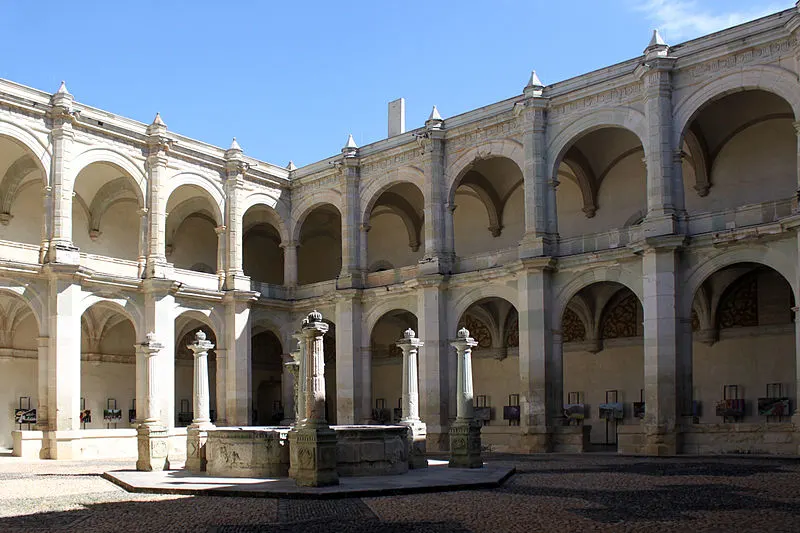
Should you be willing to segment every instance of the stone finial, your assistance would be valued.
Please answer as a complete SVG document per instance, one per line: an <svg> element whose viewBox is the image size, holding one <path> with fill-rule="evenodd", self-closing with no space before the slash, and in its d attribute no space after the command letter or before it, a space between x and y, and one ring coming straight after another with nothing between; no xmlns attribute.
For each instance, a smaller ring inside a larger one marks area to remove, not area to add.
<svg viewBox="0 0 800 533"><path fill-rule="evenodd" d="M415 333L413 329L409 328L408 329L404 331L403 336L405 339L411 339L415 338Z"/></svg>
<svg viewBox="0 0 800 533"><path fill-rule="evenodd" d="M291 159L286 167L289 171L293 171L297 169L297 167L294 163Z"/></svg>
<svg viewBox="0 0 800 533"><path fill-rule="evenodd" d="M151 124L147 127L146 132L149 135L161 135L166 134L167 126L163 120L158 112L155 117Z"/></svg>
<svg viewBox="0 0 800 533"><path fill-rule="evenodd" d="M428 118L428 120L443 120L438 110L436 105L434 105L430 114Z"/></svg>
<svg viewBox="0 0 800 533"><path fill-rule="evenodd" d="M537 74L535 70L532 70L529 80L523 91L524 95L530 97L538 97L542 96L543 90L545 86L541 81Z"/></svg>
<svg viewBox="0 0 800 533"><path fill-rule="evenodd" d="M644 53L647 58L660 57L666 57L669 49L669 47L663 39L657 29L654 29L650 42L644 51Z"/></svg>
<svg viewBox="0 0 800 533"><path fill-rule="evenodd" d="M57 92L52 95L51 100L52 105L67 109L69 111L71 111L74 98L72 94L67 90L66 85L64 81L62 81Z"/></svg>
<svg viewBox="0 0 800 533"><path fill-rule="evenodd" d="M206 334L201 330L198 330L195 335L195 339L198 343L206 340L207 338Z"/></svg>
<svg viewBox="0 0 800 533"><path fill-rule="evenodd" d="M648 48L655 46L666 45L666 43L661 36L658 30L654 28L653 34L649 43Z"/></svg>
<svg viewBox="0 0 800 533"><path fill-rule="evenodd" d="M308 314L307 318L309 322L321 322L323 317L321 313L316 310L314 310Z"/></svg>
<svg viewBox="0 0 800 533"><path fill-rule="evenodd" d="M60 95L71 95L67 89L66 86L65 81L62 80L60 84L59 88L55 94Z"/></svg>
<svg viewBox="0 0 800 533"><path fill-rule="evenodd" d="M434 105L428 119L426 120L425 124L426 128L431 129L442 129L444 121L439 112L436 105Z"/></svg>
<svg viewBox="0 0 800 533"><path fill-rule="evenodd" d="M460 339L465 339L469 338L469 336L470 332L464 327L460 328L457 333L457 338Z"/></svg>
<svg viewBox="0 0 800 533"><path fill-rule="evenodd" d="M353 135L349 133L347 141L345 145L341 150L345 157L352 157L356 156L358 151L358 147L354 140Z"/></svg>
<svg viewBox="0 0 800 533"><path fill-rule="evenodd" d="M165 123L162 119L159 112L158 111L151 125L155 126L159 126L166 127Z"/></svg>
<svg viewBox="0 0 800 533"><path fill-rule="evenodd" d="M154 332L148 332L146 336L146 342L149 344L155 342L155 340L156 336Z"/></svg>

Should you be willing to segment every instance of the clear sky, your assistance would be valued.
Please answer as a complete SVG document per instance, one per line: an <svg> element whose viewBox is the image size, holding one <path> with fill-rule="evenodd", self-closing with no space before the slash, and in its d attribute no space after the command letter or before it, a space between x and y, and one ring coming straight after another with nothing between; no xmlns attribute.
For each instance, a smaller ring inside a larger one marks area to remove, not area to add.
<svg viewBox="0 0 800 533"><path fill-rule="evenodd" d="M338 153L350 132L360 146L387 137L387 102L405 97L407 130L421 126L435 103L445 118L521 93L531 69L535 69L545 85L640 55L657 27L670 45L795 5L793 0L540 0L380 1L310 2L226 1L44 1L0 0L0 77L53 93L62 78L77 101L149 124L158 110L172 131L226 148L234 135L248 155L283 166L292 158L298 167Z"/></svg>

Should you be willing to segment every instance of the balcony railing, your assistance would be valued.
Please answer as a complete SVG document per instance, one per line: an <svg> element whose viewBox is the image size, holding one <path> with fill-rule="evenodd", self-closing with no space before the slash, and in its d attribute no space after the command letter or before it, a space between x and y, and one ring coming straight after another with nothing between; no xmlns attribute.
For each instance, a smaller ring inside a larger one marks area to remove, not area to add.
<svg viewBox="0 0 800 533"><path fill-rule="evenodd" d="M774 222L791 214L792 210L792 198L740 206L722 211L694 214L689 217L688 229L691 235L723 231L738 228Z"/></svg>
<svg viewBox="0 0 800 533"><path fill-rule="evenodd" d="M367 274L366 281L367 287L379 287L402 283L409 280L414 279L417 275L418 269L418 265L410 265L399 268L371 273Z"/></svg>
<svg viewBox="0 0 800 533"><path fill-rule="evenodd" d="M214 291L218 291L220 288L220 283L218 275L175 268L174 271L174 280L194 288Z"/></svg>

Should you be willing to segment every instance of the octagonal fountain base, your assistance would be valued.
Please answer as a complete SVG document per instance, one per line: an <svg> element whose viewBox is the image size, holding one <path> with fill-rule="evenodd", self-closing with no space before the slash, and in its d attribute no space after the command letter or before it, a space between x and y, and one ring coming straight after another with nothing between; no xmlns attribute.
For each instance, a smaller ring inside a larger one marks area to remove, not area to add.
<svg viewBox="0 0 800 533"><path fill-rule="evenodd" d="M222 427L209 430L206 450L208 475L218 477L287 477L289 469L289 427ZM406 438L407 426L391 425L331 426L337 437L337 473L342 477L359 476L398 475L408 472L408 443Z"/></svg>

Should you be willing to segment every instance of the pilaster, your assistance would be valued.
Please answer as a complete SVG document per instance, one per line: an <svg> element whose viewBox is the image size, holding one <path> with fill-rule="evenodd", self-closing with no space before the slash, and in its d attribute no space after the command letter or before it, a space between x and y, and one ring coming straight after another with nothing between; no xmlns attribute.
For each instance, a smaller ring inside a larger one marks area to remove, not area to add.
<svg viewBox="0 0 800 533"><path fill-rule="evenodd" d="M234 138L230 148L225 153L226 164L224 185L226 194L225 209L225 221L226 231L224 235L226 242L225 276L224 289L229 290L250 290L249 278L245 277L243 270L242 257L242 225L244 213L241 212L244 190L244 176L250 165L244 161L243 152ZM218 265L219 270L223 265Z"/></svg>
<svg viewBox="0 0 800 533"><path fill-rule="evenodd" d="M424 255L420 263L420 271L424 274L441 274L449 272L454 256L453 246L448 246L447 237L447 217L453 214L445 208L447 193L444 189L445 185L445 137L444 122L435 107L425 125L425 131L417 140L424 152L422 163L425 173L424 188Z"/></svg>
<svg viewBox="0 0 800 533"><path fill-rule="evenodd" d="M169 278L171 273L166 257L166 208L167 200L165 192L168 154L173 142L167 135L167 127L158 113L153 122L147 129L147 153L146 166L147 176L146 229L143 236L147 243L146 250L146 258L145 277L152 278Z"/></svg>
<svg viewBox="0 0 800 533"><path fill-rule="evenodd" d="M227 350L226 391L226 408L227 424L232 425L250 425L252 416L252 377L251 354L251 323L250 319L251 303L256 297L257 293L245 291L227 291L223 299L225 318L225 342Z"/></svg>
<svg viewBox="0 0 800 533"><path fill-rule="evenodd" d="M344 193L342 197L342 269L336 285L340 288L361 287L363 283L363 271L364 265L360 265L360 245L361 233L359 220L360 210L360 160L358 156L358 149L350 136L347 146L342 149L341 169L341 189Z"/></svg>
<svg viewBox="0 0 800 533"><path fill-rule="evenodd" d="M153 334L159 345L159 352L155 356L157 360L157 374L158 386L157 399L158 409L150 415L158 419L162 425L169 429L174 428L175 414L175 334L174 315L175 301L174 294L178 287L176 283L169 280L154 278L149 278L142 281L142 286L144 294L144 330ZM137 400L137 405L141 405L141 400Z"/></svg>
<svg viewBox="0 0 800 533"><path fill-rule="evenodd" d="M357 424L370 415L362 412L362 396L366 394L371 395L371 391L364 390L362 378L361 340L362 315L361 290L350 289L336 292L336 358L337 424Z"/></svg>
<svg viewBox="0 0 800 533"><path fill-rule="evenodd" d="M287 287L296 287L297 285L298 265L297 260L298 244L295 240L281 243L280 247L284 250L284 285Z"/></svg>

